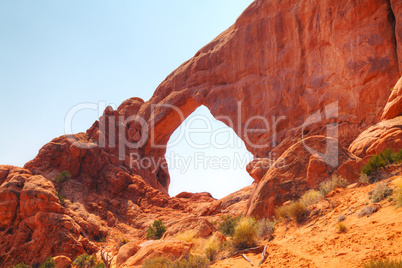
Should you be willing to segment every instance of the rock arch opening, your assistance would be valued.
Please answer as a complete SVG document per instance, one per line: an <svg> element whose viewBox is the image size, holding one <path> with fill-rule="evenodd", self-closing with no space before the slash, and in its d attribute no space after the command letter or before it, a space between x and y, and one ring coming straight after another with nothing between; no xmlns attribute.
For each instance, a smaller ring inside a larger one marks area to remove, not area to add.
<svg viewBox="0 0 402 268"><path fill-rule="evenodd" d="M253 183L253 179L249 175L246 170L246 165L253 159L253 155L247 150L244 143L233 130L222 122L215 119L207 107L202 105L189 115L173 133L170 137L165 155L168 165L170 180L169 192L170 196L174 196L182 192L210 192L214 198L221 198Z"/></svg>

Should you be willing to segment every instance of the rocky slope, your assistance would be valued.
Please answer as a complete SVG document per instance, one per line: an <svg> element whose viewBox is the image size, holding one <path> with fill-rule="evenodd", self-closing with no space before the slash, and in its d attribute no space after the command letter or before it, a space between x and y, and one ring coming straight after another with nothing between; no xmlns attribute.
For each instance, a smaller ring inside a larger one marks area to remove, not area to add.
<svg viewBox="0 0 402 268"><path fill-rule="evenodd" d="M273 241L261 243L267 245L268 258L261 267L360 267L371 259L379 259L388 258L398 260L402 253L401 247L402 241L402 208L396 209L394 202L387 199L379 203L379 210L372 215L359 217L359 212L370 204L369 194L378 184L363 186L352 185L348 189L338 188L326 197L330 202L323 200L310 208L317 214L301 225L290 222L280 222L275 231ZM237 257L215 262L211 267L230 268L235 267L244 268L253 266L241 257ZM346 227L346 232L340 233L337 229L339 215L345 215L346 219L342 222ZM261 259L261 254L246 254L257 265ZM393 187L394 181L401 177L393 177L385 181Z"/></svg>
<svg viewBox="0 0 402 268"><path fill-rule="evenodd" d="M298 198L306 189L317 188L319 183L335 174L341 175L353 183L357 178L356 174L369 156L387 147L401 149L401 109L402 79L396 84L390 96L390 90L402 73L402 8L399 0L318 1L274 0L258 0L251 4L233 25L176 70L163 81L149 101L133 98L124 101L116 111L108 107L101 118L85 133L56 138L42 148L36 157L22 168L0 166L0 266L5 267L24 261L35 267L50 255L70 260L84 252L90 253L99 251L99 242L106 239L109 251L116 255L120 237L128 236L133 244L127 251L127 255L137 255L132 265L139 264L145 251L137 247L145 240L146 230L156 217L165 220L171 237L187 228L200 228L198 237L210 236L216 230L211 221L219 219L219 215L244 213L259 218L273 216L273 209L288 200ZM215 117L232 127L256 158L247 168L256 182L251 186L222 200L214 200L210 195L185 193L173 198L167 196L170 180L166 165L139 165L143 160L152 159L157 163L164 163L165 146L170 136L186 117L201 105L207 106ZM185 242L179 251L166 241L157 247L174 254L187 251ZM63 170L72 174L64 182L56 179ZM273 163L269 156L273 154L277 156L272 167L263 163Z"/></svg>

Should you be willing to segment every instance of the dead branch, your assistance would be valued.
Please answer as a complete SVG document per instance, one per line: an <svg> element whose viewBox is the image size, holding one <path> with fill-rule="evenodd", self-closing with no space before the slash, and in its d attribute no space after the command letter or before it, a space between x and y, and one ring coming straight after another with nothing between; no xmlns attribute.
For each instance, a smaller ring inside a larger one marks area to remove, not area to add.
<svg viewBox="0 0 402 268"><path fill-rule="evenodd" d="M108 252L104 251L103 245L101 245L100 249L101 259L104 263L105 264L105 268L109 268L111 267L111 263L114 258L115 257L111 257Z"/></svg>
<svg viewBox="0 0 402 268"><path fill-rule="evenodd" d="M264 247L264 250L262 254L262 258L259 264L259 267L263 264L268 257L269 254L266 252L267 248L266 244Z"/></svg>
<svg viewBox="0 0 402 268"><path fill-rule="evenodd" d="M242 254L242 257L246 260L251 263L252 266L254 266L253 262L244 254Z"/></svg>
<svg viewBox="0 0 402 268"><path fill-rule="evenodd" d="M230 258L233 257L244 254L251 253L259 253L263 252L263 251L266 246L258 246L260 247L251 248L240 251L239 251L235 253L231 256L230 257Z"/></svg>

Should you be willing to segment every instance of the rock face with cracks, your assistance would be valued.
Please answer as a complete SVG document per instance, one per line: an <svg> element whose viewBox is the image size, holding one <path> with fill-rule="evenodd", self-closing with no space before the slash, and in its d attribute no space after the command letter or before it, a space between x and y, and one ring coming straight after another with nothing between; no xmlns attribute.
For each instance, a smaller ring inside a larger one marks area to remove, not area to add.
<svg viewBox="0 0 402 268"><path fill-rule="evenodd" d="M396 149L402 147L400 131L400 80L389 97L389 90L402 74L402 3L398 0L317 1L277 0L259 0L252 3L232 26L171 73L159 86L149 101L133 98L126 100L115 110L108 106L101 118L84 133L56 138L44 146L35 158L22 168L0 165L0 266L13 265L23 260L35 267L48 256L73 259L84 252L90 253L98 251L98 246L92 242L110 235L115 230L137 230L137 237L145 236L146 229L161 211L182 217L169 225L173 227L165 236L174 235L183 222L201 222L200 236L209 235L216 230L207 220L187 219L182 214L191 213L207 217L230 209L239 201L243 208L248 197L247 214L258 217L272 216L274 208L285 201L297 198L306 190L317 187L321 181L335 174L352 174L348 180L354 180L353 171L358 170L363 162L360 158L389 146ZM206 194L183 194L173 198L168 197L170 179L164 156L169 138L186 117L202 104L208 107L214 117L231 127L245 143L248 149L256 158L247 168L255 181L254 188L222 200L215 200ZM150 251L155 250L155 257L169 251L174 258L179 258L192 247L187 243L176 245L164 241L155 243L154 247L143 247L130 259L129 264L139 264ZM63 183L56 182L55 178L62 170L71 173L71 180ZM338 128L338 140L326 136L335 124ZM67 198L66 205L61 205L60 194ZM382 117L383 121L375 125Z"/></svg>
<svg viewBox="0 0 402 268"><path fill-rule="evenodd" d="M248 209L247 215L263 218L274 215L274 209L286 201L298 199L302 194L312 188L317 188L320 183L328 179L335 174L339 166L348 161L356 160L355 156L351 154L345 149L339 146L338 141L332 138L321 136L313 136L297 143L288 149L273 165L264 176L260 183L257 184L255 192L250 201L250 205ZM314 177L310 172L315 172Z"/></svg>
<svg viewBox="0 0 402 268"><path fill-rule="evenodd" d="M203 48L191 59L180 66L161 83L150 100L145 102L137 98L128 99L115 111L109 107L101 118L87 132L87 139L94 143L87 149L76 149L73 142L69 148L57 148L56 154L73 156L74 168L81 174L78 159L96 159L105 161L89 170L92 176L108 165L123 167L128 171L140 175L143 180L154 188L167 194L170 179L164 159L165 147L171 135L186 117L201 105L205 105L217 119L232 127L255 157L264 158L273 153L278 157L303 136L325 135L328 123L337 122L339 129L339 143L345 148L358 136L360 132L377 121L388 97L387 88L391 88L399 74L400 55L396 52L401 50L400 33L396 31L400 26L401 9L398 1L377 0L373 1L322 1L313 3L289 0L285 1L254 1L232 26ZM318 111L324 111L333 104L339 106L338 113L329 116L324 113L314 122L308 119ZM26 166L29 170L38 170L47 159L40 153L37 158ZM65 163L49 163L45 172L61 168ZM139 165L142 159L153 159L149 166ZM89 157L86 151L97 154Z"/></svg>

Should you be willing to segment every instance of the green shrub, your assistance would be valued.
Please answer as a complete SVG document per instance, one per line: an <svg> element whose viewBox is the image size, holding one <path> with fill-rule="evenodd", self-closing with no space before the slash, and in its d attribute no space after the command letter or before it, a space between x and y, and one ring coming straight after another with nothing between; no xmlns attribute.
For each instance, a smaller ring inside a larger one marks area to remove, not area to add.
<svg viewBox="0 0 402 268"><path fill-rule="evenodd" d="M303 194L300 200L301 203L303 204L307 207L311 205L315 204L321 200L323 196L322 195L319 191L316 191L312 189Z"/></svg>
<svg viewBox="0 0 402 268"><path fill-rule="evenodd" d="M63 183L69 180L70 178L71 180L71 176L70 172L66 171L64 171L60 173L59 174L55 179L56 182L59 183Z"/></svg>
<svg viewBox="0 0 402 268"><path fill-rule="evenodd" d="M79 268L90 268L95 267L99 268L104 266L103 262L99 261L96 257L97 256L92 255L82 254L73 261L72 266L75 266Z"/></svg>
<svg viewBox="0 0 402 268"><path fill-rule="evenodd" d="M143 262L142 268L172 268L173 266L173 262L169 259L165 257L161 256L163 257L159 257L152 259L147 260Z"/></svg>
<svg viewBox="0 0 402 268"><path fill-rule="evenodd" d="M65 204L65 197L59 193L57 192L56 192L61 205L64 206Z"/></svg>
<svg viewBox="0 0 402 268"><path fill-rule="evenodd" d="M157 240L162 238L163 234L166 232L166 228L162 220L156 220L152 223L154 224L148 228L147 233L147 239L153 239Z"/></svg>
<svg viewBox="0 0 402 268"><path fill-rule="evenodd" d="M257 225L256 221L252 218L247 218L245 217L240 219L237 225L236 225L233 237L233 245L236 249L240 250L250 248L256 245L257 229Z"/></svg>
<svg viewBox="0 0 402 268"><path fill-rule="evenodd" d="M382 201L384 199L387 197L392 195L393 193L393 189L387 186L389 185L385 182L380 182L371 193L370 195L370 199L371 199L373 203Z"/></svg>
<svg viewBox="0 0 402 268"><path fill-rule="evenodd" d="M55 268L55 262L53 258L52 257L48 257L45 261L40 267L41 268Z"/></svg>
<svg viewBox="0 0 402 268"><path fill-rule="evenodd" d="M29 265L28 265L23 262L22 262L14 266L12 267L14 268L29 268Z"/></svg>
<svg viewBox="0 0 402 268"><path fill-rule="evenodd" d="M370 175L375 171L382 167L384 167L388 164L378 155L374 155L369 161L367 164L362 167L362 173L369 175Z"/></svg>
<svg viewBox="0 0 402 268"><path fill-rule="evenodd" d="M96 242L106 242L107 240L107 235L103 234L99 234L95 236L94 239Z"/></svg>
<svg viewBox="0 0 402 268"><path fill-rule="evenodd" d="M120 247L121 247L126 244L130 242L130 240L123 236L121 238L120 236L118 243Z"/></svg>
<svg viewBox="0 0 402 268"><path fill-rule="evenodd" d="M94 267L97 268L105 268L105 264L102 262L98 262L96 266Z"/></svg>
<svg viewBox="0 0 402 268"><path fill-rule="evenodd" d="M232 217L229 215L223 215L225 216L221 216L222 221L220 224L219 228L218 228L220 232L226 236L233 236L235 228L238 223L240 219L240 217Z"/></svg>
<svg viewBox="0 0 402 268"><path fill-rule="evenodd" d="M398 261L386 259L382 260L373 260L373 259L369 262L363 265L363 268L402 268L402 261L400 260Z"/></svg>
<svg viewBox="0 0 402 268"><path fill-rule="evenodd" d="M340 176L336 176L334 175L331 180L327 181L324 182L320 184L320 192L322 196L324 196L329 193L333 190L338 187L342 187L343 188L347 187L349 183L345 179Z"/></svg>
<svg viewBox="0 0 402 268"><path fill-rule="evenodd" d="M266 238L273 234L275 230L275 227L277 222L274 220L275 221L271 221L268 219L263 219L257 222L257 232L258 236L262 238Z"/></svg>
<svg viewBox="0 0 402 268"><path fill-rule="evenodd" d="M373 155L366 165L362 167L362 173L369 175L376 171L380 168L384 167L390 164L396 163L400 163L402 160L402 149L400 150L396 153L395 153L390 149L388 148L379 154Z"/></svg>

